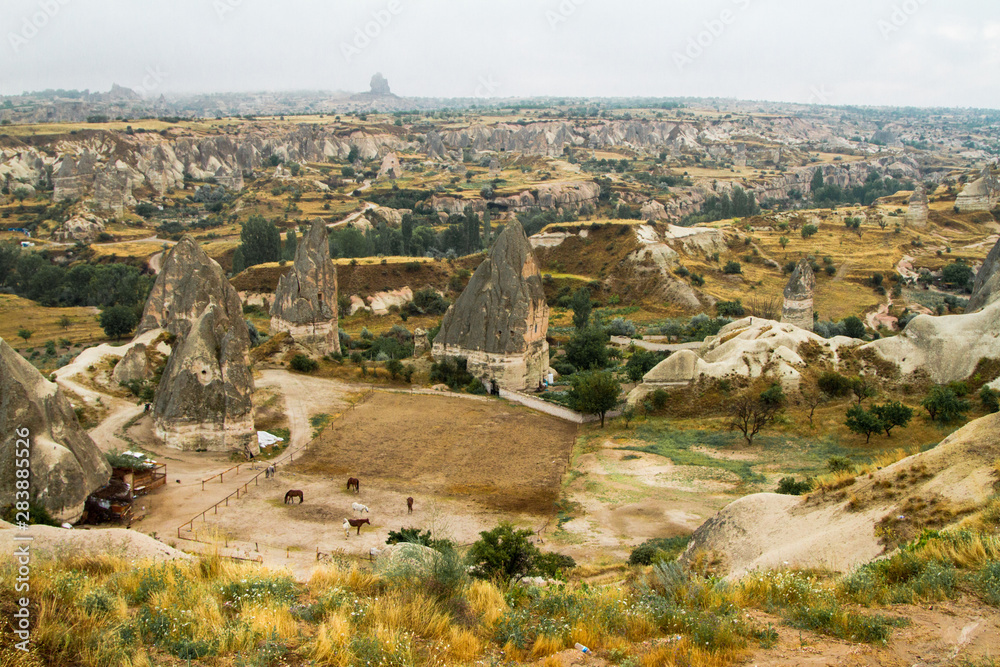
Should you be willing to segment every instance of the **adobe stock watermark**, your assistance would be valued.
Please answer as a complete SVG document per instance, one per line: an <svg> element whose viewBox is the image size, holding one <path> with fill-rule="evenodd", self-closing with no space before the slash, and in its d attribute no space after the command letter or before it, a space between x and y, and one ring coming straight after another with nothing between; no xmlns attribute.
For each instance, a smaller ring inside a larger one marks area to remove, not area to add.
<svg viewBox="0 0 1000 667"><path fill-rule="evenodd" d="M136 92L146 96L152 95L168 78L169 74L158 65L156 66L147 66L144 71L144 76L139 84L130 88Z"/></svg>
<svg viewBox="0 0 1000 667"><path fill-rule="evenodd" d="M717 17L703 22L703 29L689 39L687 44L682 50L673 52L673 60L679 72L683 72L684 68L693 64L697 60L723 36L729 26L736 22L738 16L738 12L728 8L722 10ZM732 4L740 11L746 11L751 5L753 0L731 0Z"/></svg>
<svg viewBox="0 0 1000 667"><path fill-rule="evenodd" d="M825 84L811 86L809 90L810 95L807 104L812 105L825 105L829 104L833 94L827 88Z"/></svg>
<svg viewBox="0 0 1000 667"><path fill-rule="evenodd" d="M389 27L395 18L403 12L403 6L400 0L389 0L384 8L371 13L371 19L363 25L355 28L352 40L340 42L340 51L346 62L350 63L366 49Z"/></svg>
<svg viewBox="0 0 1000 667"><path fill-rule="evenodd" d="M213 7L220 21L226 20L227 15L233 12L243 4L245 0L213 0Z"/></svg>
<svg viewBox="0 0 1000 667"><path fill-rule="evenodd" d="M546 10L545 16L553 32L561 25L567 22L576 12L579 7L587 2L587 0L562 0L555 9Z"/></svg>
<svg viewBox="0 0 1000 667"><path fill-rule="evenodd" d="M16 649L23 652L29 652L31 636L31 619L30 600L27 596L30 592L31 558L30 542L34 539L30 534L18 534L13 537L14 545L13 561L16 568L13 590L23 596L15 599L14 609L10 623L19 641L14 644ZM19 531L26 532L30 530L30 484L31 480L30 461L30 429L22 427L15 430L16 439L14 453L15 501L14 506L15 514L14 521Z"/></svg>
<svg viewBox="0 0 1000 667"><path fill-rule="evenodd" d="M898 32L906 25L928 0L906 0L902 3L893 5L891 14L885 19L879 19L876 24L884 40L889 40L891 36Z"/></svg>
<svg viewBox="0 0 1000 667"><path fill-rule="evenodd" d="M18 27L8 33L8 42L16 54L33 39L58 15L62 8L71 2L71 0L39 0L36 10L29 15L23 17Z"/></svg>
<svg viewBox="0 0 1000 667"><path fill-rule="evenodd" d="M493 98L497 96L496 93L500 88L502 84L491 75L487 75L478 77L478 85L474 92L474 97L482 99L485 98Z"/></svg>

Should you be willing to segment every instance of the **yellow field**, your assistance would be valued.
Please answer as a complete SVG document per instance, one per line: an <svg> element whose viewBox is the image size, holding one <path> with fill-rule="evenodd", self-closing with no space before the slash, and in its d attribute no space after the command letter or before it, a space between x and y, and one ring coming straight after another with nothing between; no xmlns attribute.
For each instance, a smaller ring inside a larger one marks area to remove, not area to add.
<svg viewBox="0 0 1000 667"><path fill-rule="evenodd" d="M95 308L81 307L59 308L45 308L35 302L12 295L0 294L0 337L13 347L39 347L49 340L67 339L76 343L92 343L107 340L97 321L97 312ZM23 328L33 332L27 343L17 336L17 331ZM58 322L64 315L70 319L69 327L63 328Z"/></svg>

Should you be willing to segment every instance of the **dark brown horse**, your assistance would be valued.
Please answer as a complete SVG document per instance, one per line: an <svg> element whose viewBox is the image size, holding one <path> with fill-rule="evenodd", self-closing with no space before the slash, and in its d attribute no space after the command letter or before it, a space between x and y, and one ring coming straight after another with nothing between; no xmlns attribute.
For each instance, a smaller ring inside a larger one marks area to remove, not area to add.
<svg viewBox="0 0 1000 667"><path fill-rule="evenodd" d="M408 497L406 500L408 510L408 514L413 512L413 508L414 501L413 497Z"/></svg>
<svg viewBox="0 0 1000 667"><path fill-rule="evenodd" d="M284 503L288 503L293 502L295 498L299 498L300 504L304 502L304 493L300 490L289 490L285 495L284 499Z"/></svg>
<svg viewBox="0 0 1000 667"><path fill-rule="evenodd" d="M353 487L356 492L359 492L359 479L351 477L347 481L347 490L349 490Z"/></svg>
<svg viewBox="0 0 1000 667"><path fill-rule="evenodd" d="M366 524L370 525L370 520L366 518L362 519L348 519L347 521L351 527L357 527L357 533L359 536L361 526Z"/></svg>

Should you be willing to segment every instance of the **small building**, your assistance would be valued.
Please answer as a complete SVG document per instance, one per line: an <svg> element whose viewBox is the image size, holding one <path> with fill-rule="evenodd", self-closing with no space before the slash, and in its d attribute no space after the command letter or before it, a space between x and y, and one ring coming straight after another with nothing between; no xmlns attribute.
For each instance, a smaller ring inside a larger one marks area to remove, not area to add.
<svg viewBox="0 0 1000 667"><path fill-rule="evenodd" d="M140 453L126 452L121 454L127 465L112 466L112 475L107 485L91 494L86 501L84 523L94 524L107 523L117 523L129 526L132 521L142 519L133 511L134 499L147 494L154 489L166 485L166 464L160 464ZM136 459L134 464L128 461L129 457Z"/></svg>

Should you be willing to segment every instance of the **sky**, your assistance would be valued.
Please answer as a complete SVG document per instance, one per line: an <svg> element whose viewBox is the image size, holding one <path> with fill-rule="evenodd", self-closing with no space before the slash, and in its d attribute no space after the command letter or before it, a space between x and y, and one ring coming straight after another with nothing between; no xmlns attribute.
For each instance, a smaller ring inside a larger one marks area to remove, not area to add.
<svg viewBox="0 0 1000 667"><path fill-rule="evenodd" d="M0 95L52 88L107 90L115 82L146 95L254 91L319 90L364 91L376 70L385 74L395 94L410 97L715 97L807 103L905 106L1000 107L1000 1L983 0L491 0L0 0Z"/></svg>

